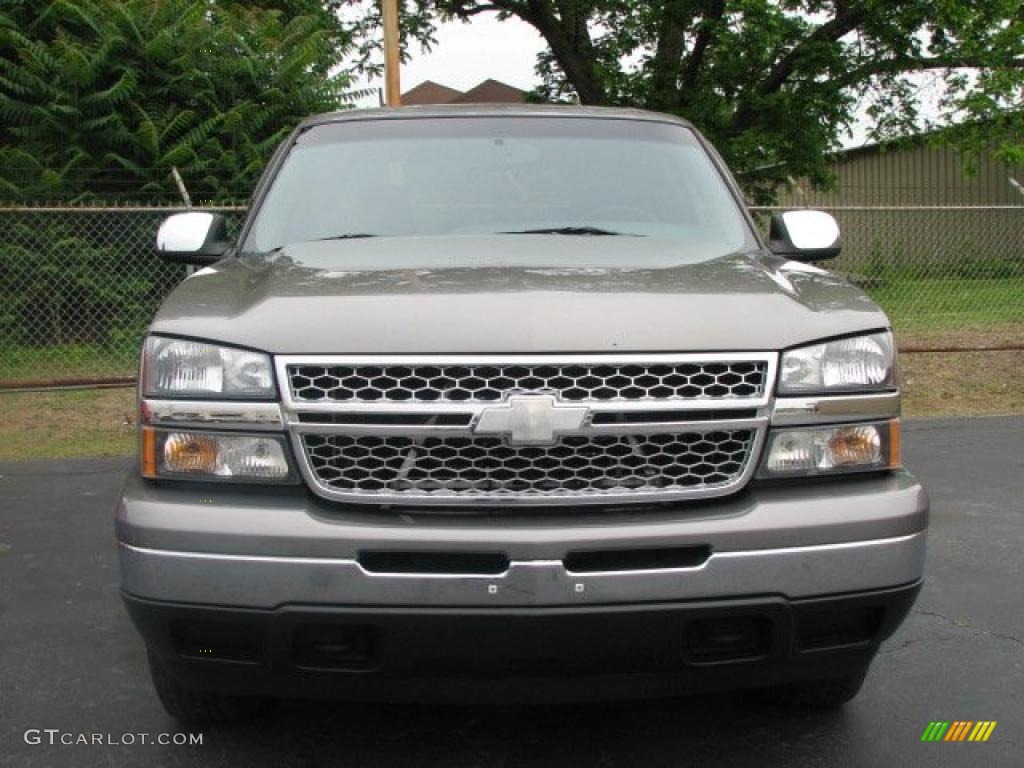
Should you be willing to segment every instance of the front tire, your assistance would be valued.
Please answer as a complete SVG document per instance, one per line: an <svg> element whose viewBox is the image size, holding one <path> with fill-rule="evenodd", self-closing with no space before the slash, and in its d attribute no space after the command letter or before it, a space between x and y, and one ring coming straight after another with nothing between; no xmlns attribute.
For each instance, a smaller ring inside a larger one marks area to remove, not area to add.
<svg viewBox="0 0 1024 768"><path fill-rule="evenodd" d="M206 724L235 723L253 719L266 708L267 700L257 697L233 696L200 689L184 684L171 674L164 663L150 651L148 658L152 681L158 697L167 713L183 723Z"/></svg>

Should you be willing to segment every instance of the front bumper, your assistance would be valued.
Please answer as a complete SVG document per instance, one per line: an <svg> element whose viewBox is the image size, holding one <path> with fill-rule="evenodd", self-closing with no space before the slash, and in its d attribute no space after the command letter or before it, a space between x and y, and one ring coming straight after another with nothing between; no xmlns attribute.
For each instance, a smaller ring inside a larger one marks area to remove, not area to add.
<svg viewBox="0 0 1024 768"><path fill-rule="evenodd" d="M563 560L512 560L501 573L371 572L358 559L276 557L194 553L139 548L125 544L120 545L122 588L129 594L163 601L253 607L269 609L290 603L362 606L515 606L608 604L753 595L763 592L793 597L871 590L920 580L925 556L925 533L887 539L789 548L711 553L702 563L692 566L572 572Z"/></svg>
<svg viewBox="0 0 1024 768"><path fill-rule="evenodd" d="M290 603L365 606L578 606L775 594L791 599L886 588L919 580L923 573L928 503L925 493L908 473L901 473L751 489L718 502L602 512L567 511L478 515L415 515L328 505L301 488L257 490L128 480L117 513L123 591L148 600L270 609ZM506 562L497 569L432 568L417 572L415 564L437 554L467 558L500 556ZM405 557L415 565L392 570L366 567L366 555L384 550ZM634 557L654 549L694 556L683 564L666 567ZM611 551L625 556L582 571L572 566L574 556Z"/></svg>
<svg viewBox="0 0 1024 768"><path fill-rule="evenodd" d="M634 605L496 609L390 608L286 605L272 610L233 609L152 602L124 596L130 615L163 667L191 687L238 695L379 700L520 702L667 696L714 690L731 690L863 674L882 640L890 635L906 615L920 587L917 583L892 589L798 600L773 596L711 601L676 601Z"/></svg>
<svg viewBox="0 0 1024 768"><path fill-rule="evenodd" d="M911 607L923 574L928 506L926 493L906 471L882 475L750 487L739 495L716 501L642 508L418 514L327 504L301 488L253 488L149 482L129 476L116 514L123 590L127 608L149 647L173 673L195 686L243 694L377 698L497 697L502 701L531 698L541 689L546 699L673 694L690 691L758 686L860 673Z"/></svg>

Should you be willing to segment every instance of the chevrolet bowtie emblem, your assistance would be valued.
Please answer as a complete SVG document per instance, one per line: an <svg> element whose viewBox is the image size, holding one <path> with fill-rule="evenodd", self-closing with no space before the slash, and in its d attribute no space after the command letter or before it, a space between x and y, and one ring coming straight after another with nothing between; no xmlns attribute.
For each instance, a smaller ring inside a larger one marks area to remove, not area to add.
<svg viewBox="0 0 1024 768"><path fill-rule="evenodd" d="M510 445L552 445L560 434L580 430L590 410L584 406L561 404L551 395L532 395L511 395L504 404L489 407L482 412L474 430L476 434L504 436Z"/></svg>

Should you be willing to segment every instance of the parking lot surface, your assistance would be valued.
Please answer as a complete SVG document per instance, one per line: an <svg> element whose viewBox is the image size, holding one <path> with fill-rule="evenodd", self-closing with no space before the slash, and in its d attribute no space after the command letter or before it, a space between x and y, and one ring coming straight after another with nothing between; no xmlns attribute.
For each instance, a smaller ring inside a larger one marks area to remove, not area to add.
<svg viewBox="0 0 1024 768"><path fill-rule="evenodd" d="M1024 417L915 421L905 428L905 461L928 488L933 502L926 584L908 622L885 644L859 697L841 711L814 713L773 709L738 695L701 696L669 701L503 708L283 702L255 725L185 730L164 713L150 688L143 649L120 604L111 512L128 459L0 463L0 766L303 766L767 766L1024 766ZM987 743L921 743L921 734L932 720L994 720L998 723ZM181 731L202 736L202 745L141 743ZM59 743L92 741L97 733L103 744Z"/></svg>

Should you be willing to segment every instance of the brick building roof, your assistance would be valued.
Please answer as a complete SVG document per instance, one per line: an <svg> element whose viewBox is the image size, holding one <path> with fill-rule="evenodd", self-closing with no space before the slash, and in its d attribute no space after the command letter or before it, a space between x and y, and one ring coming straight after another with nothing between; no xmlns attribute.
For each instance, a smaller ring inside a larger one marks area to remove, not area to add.
<svg viewBox="0 0 1024 768"><path fill-rule="evenodd" d="M473 103L521 103L525 101L526 92L494 79L487 79L465 93L429 80L423 82L401 95L402 105L462 104Z"/></svg>
<svg viewBox="0 0 1024 768"><path fill-rule="evenodd" d="M403 105L424 105L452 103L456 98L462 96L463 92L445 86L430 80L426 80L400 96Z"/></svg>

